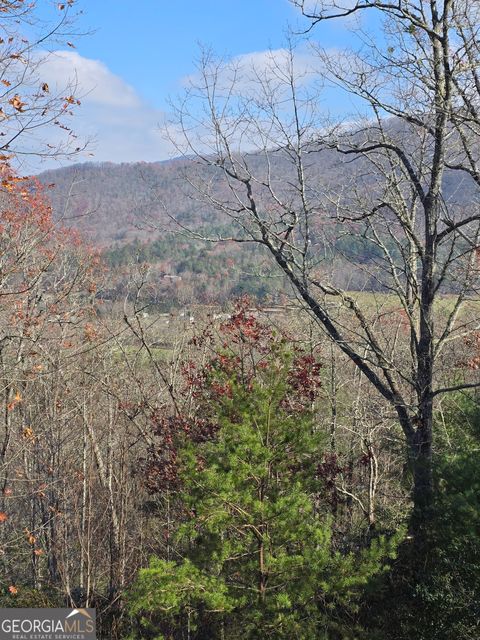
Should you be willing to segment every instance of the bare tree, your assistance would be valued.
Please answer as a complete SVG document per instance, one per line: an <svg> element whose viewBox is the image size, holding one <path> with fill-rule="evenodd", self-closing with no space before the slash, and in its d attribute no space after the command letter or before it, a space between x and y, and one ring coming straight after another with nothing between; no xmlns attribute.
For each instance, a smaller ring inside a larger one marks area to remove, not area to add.
<svg viewBox="0 0 480 640"><path fill-rule="evenodd" d="M79 140L70 126L69 117L80 102L75 94L77 89L74 77L59 90L49 86L42 76L46 62L55 47L64 46L75 47L70 41L74 36L74 0L54 4L57 15L48 21L42 17L37 9L37 3L24 0L0 0L0 162L5 163L11 162L16 168L33 156L37 158L65 157L84 150L85 144Z"/></svg>
<svg viewBox="0 0 480 640"><path fill-rule="evenodd" d="M184 100L177 105L174 135L183 154L195 157L187 177L196 194L232 220L232 239L264 245L289 280L299 299L333 341L347 355L393 409L403 432L413 473L413 532L424 526L433 497L433 438L435 401L444 393L480 385L452 368L447 356L454 343L479 328L475 306L479 272L478 265L480 172L478 138L480 123L480 13L478 4L455 0L321 1L296 3L316 29L328 21L358 16L354 34L359 50L332 53L317 47L309 67L297 59L292 48L273 53L261 66L247 67L217 60L206 52ZM356 114L334 122L321 115L317 81L345 91L356 108ZM340 261L344 269L363 269L363 286L380 293L353 293L334 267ZM380 18L382 32L368 32L368 16ZM183 229L197 237L205 236L199 229ZM208 236L213 242L226 238Z"/></svg>

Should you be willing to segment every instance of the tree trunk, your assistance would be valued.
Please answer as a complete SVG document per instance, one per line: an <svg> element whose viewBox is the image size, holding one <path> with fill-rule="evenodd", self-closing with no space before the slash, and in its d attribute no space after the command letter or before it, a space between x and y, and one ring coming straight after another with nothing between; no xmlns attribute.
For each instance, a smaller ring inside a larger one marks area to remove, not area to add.
<svg viewBox="0 0 480 640"><path fill-rule="evenodd" d="M414 537L422 537L429 522L432 510L434 493L433 486L432 436L433 416L431 411L429 416L424 416L424 420L417 430L410 448L410 453L412 462L413 476L413 511L411 521L411 532Z"/></svg>

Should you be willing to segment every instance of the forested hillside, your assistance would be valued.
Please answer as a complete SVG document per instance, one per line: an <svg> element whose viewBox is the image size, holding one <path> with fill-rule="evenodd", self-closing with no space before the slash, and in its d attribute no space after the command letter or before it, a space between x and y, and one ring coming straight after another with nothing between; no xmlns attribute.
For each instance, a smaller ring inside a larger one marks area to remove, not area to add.
<svg viewBox="0 0 480 640"><path fill-rule="evenodd" d="M90 162L44 172L39 175L41 182L52 187L50 195L56 218L84 233L87 239L108 250L126 245L137 239L148 245L152 238L152 227L158 226L158 236L162 235L165 229L178 230L171 218L181 223L205 227L207 232L223 231L227 236L230 222L218 214L213 205L208 205L188 183L188 178L201 176L207 182L213 174L207 167L200 167L192 160L178 159L164 162L124 164ZM307 165L309 180L318 191L318 196L328 191L346 192L348 188L366 190L374 184L374 174L361 157L353 161L325 148L324 142L317 150L313 144ZM459 206L469 204L475 191L472 180L454 171L447 171L443 179L444 199ZM271 170L277 185L294 179L293 166L285 153L270 153ZM265 172L265 161L261 155L249 155L252 170ZM387 125L388 130L403 126L392 119ZM360 252L361 257L368 258L368 251ZM217 176L216 185L223 189Z"/></svg>
<svg viewBox="0 0 480 640"><path fill-rule="evenodd" d="M163 309L190 302L222 304L233 297L247 293L261 302L278 303L291 293L284 279L273 272L271 260L263 249L249 245L238 246L235 242L203 242L185 233L184 225L208 238L235 236L238 226L200 198L189 181L200 173L202 180L210 181L208 168L200 169L190 160L173 160L159 163L116 164L112 163L88 163L46 172L38 176L44 184L49 185L55 218L68 227L79 230L87 241L101 250L106 260L116 273L115 284L105 295L109 298L124 295L128 269L124 268L133 263L148 263L157 275L159 284L158 297L163 299ZM330 273L337 285L353 290L379 290L379 284L373 274L381 257L381 250L360 233L355 235L341 223L333 207L324 201L320 227L313 236L322 268ZM366 191L372 187L372 179L361 158L353 165L327 149L316 151L313 147L308 166L309 178L319 197L328 192L345 193L348 189ZM444 195L454 206L465 207L471 202L474 182L451 171L444 176ZM278 184L287 183L292 179L294 169L282 152L273 154L272 168ZM255 170L264 171L264 160L251 155L250 160ZM370 265L370 274L356 267ZM221 182L217 181L218 188L222 191ZM345 171L350 174L345 182Z"/></svg>

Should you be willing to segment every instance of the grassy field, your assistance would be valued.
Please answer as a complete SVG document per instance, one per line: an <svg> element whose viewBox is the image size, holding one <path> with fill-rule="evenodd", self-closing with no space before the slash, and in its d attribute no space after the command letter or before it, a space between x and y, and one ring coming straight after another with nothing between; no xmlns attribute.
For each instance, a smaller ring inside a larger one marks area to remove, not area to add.
<svg viewBox="0 0 480 640"><path fill-rule="evenodd" d="M122 347L114 347L113 351L116 357L120 358L123 350L129 359L137 359L140 365L148 364L152 356L155 361L167 363L176 357L180 351L184 351L192 337L207 327L214 333L230 315L224 310L210 306L192 305L188 308L178 310L168 314L149 313L141 318L151 355L141 348L139 341L127 333L127 337ZM368 292L348 292L350 296L355 299L369 321L385 339L394 332L403 328L405 334L408 330L408 320L397 297L391 294ZM320 336L318 325L312 318L308 311L292 304L285 307L252 307L250 311L261 320L273 325L285 332L294 340L306 342L316 335ZM347 334L358 326L358 322L354 317L352 311L337 298L331 297L325 302L331 314ZM475 328L480 316L480 301L469 299L463 304L456 323L462 326L462 330ZM438 299L436 306L437 313L436 323L437 333L443 331L445 324L456 304L456 296L448 295Z"/></svg>

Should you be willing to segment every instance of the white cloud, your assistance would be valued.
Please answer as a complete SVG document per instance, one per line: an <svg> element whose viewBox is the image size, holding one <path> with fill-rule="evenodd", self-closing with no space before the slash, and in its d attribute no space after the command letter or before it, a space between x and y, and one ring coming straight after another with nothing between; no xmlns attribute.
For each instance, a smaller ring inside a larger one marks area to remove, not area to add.
<svg viewBox="0 0 480 640"><path fill-rule="evenodd" d="M91 141L85 153L74 157L75 162L85 160L123 162L150 161L165 160L173 154L172 146L161 136L160 129L165 119L165 113L147 102L123 79L114 73L101 61L87 58L74 51L55 51L42 60L40 72L42 80L48 83L51 93L65 94L72 93L81 100L81 106L74 109L74 115L68 123L78 137L78 144L86 140ZM42 170L52 166L53 161L48 161L35 169ZM57 134L53 130L52 137Z"/></svg>
<svg viewBox="0 0 480 640"><path fill-rule="evenodd" d="M130 85L122 78L114 73L101 61L87 58L74 51L56 51L42 59L40 73L42 80L48 83L52 94L68 95L72 93L81 100L81 106L74 109L74 114L68 123L77 137L79 147L84 140L91 140L86 152L72 158L76 162L84 160L123 162L154 161L163 160L178 154L178 149L164 137L161 131L167 117L165 113L149 103ZM259 92L258 82L279 79L291 67L300 85L307 90L319 64L319 58L312 50L304 48L295 51L292 61L288 49L280 49L252 52L232 58L222 72L222 78L228 86L234 68L240 70L235 83L235 95L246 98ZM40 170L51 167L56 161L49 160L31 169ZM199 147L205 148L205 129L199 128ZM180 144L181 136L174 126L169 128L170 133ZM184 79L186 85L198 81L200 75L196 74ZM52 144L61 132L55 128L51 135ZM255 132L248 132L250 143L255 139ZM284 78L279 83L288 88Z"/></svg>
<svg viewBox="0 0 480 640"><path fill-rule="evenodd" d="M304 140L310 135L315 136L323 117L323 107L320 99L321 79L319 71L323 63L317 53L310 47L303 45L294 49L282 48L250 52L226 60L217 58L207 49L197 67L197 72L182 79L189 97L180 110L180 116L185 132L185 152L190 153L189 144L202 153L217 153L227 139L229 150L236 153L258 151L288 144L288 140L294 139L300 125ZM217 123L221 124L222 134L219 138ZM176 139L182 139L181 133L176 132ZM216 122L212 122L212 108Z"/></svg>
<svg viewBox="0 0 480 640"><path fill-rule="evenodd" d="M233 59L234 63L238 63L242 67L253 69L258 73L273 73L277 70L287 71L292 67L293 72L297 76L313 72L315 68L316 58L311 52L295 50L292 54L287 48L279 48L281 49L267 50L239 55Z"/></svg>
<svg viewBox="0 0 480 640"><path fill-rule="evenodd" d="M78 87L77 92L85 103L126 108L135 108L141 106L141 101L134 89L121 78L112 73L103 62L82 57L79 53L72 51L56 51L47 57L42 67L42 75L53 88L60 91L68 81Z"/></svg>
<svg viewBox="0 0 480 640"><path fill-rule="evenodd" d="M218 84L224 88L234 85L234 93L251 92L257 92L259 82L279 80L287 85L290 74L294 77L297 85L306 84L313 79L319 68L319 58L311 48L305 47L291 51L285 48L271 49L241 54L222 62L207 53L205 70L208 76L216 76ZM186 87L202 85L201 71L183 78L183 83Z"/></svg>
<svg viewBox="0 0 480 640"><path fill-rule="evenodd" d="M166 114L147 102L122 78L111 71L103 62L81 56L77 51L54 51L46 56L41 65L41 78L49 84L51 92L63 94L72 93L81 100L81 106L74 109L74 115L68 123L78 137L78 144L85 140L92 140L84 155L74 156L74 161L90 160L99 161L127 162L164 160L178 153L173 144L165 139L161 131L166 119ZM285 72L290 64L290 54L287 48L246 53L232 59L226 68L231 70L235 67L241 69L236 88L237 95L256 91L258 78L266 79ZM302 84L308 84L310 76L318 59L306 49L294 52L293 71ZM39 170L52 166L52 160L34 168ZM175 139L180 137L173 126L168 129ZM191 75L185 82L197 80L199 76ZM225 70L225 80L230 72Z"/></svg>

